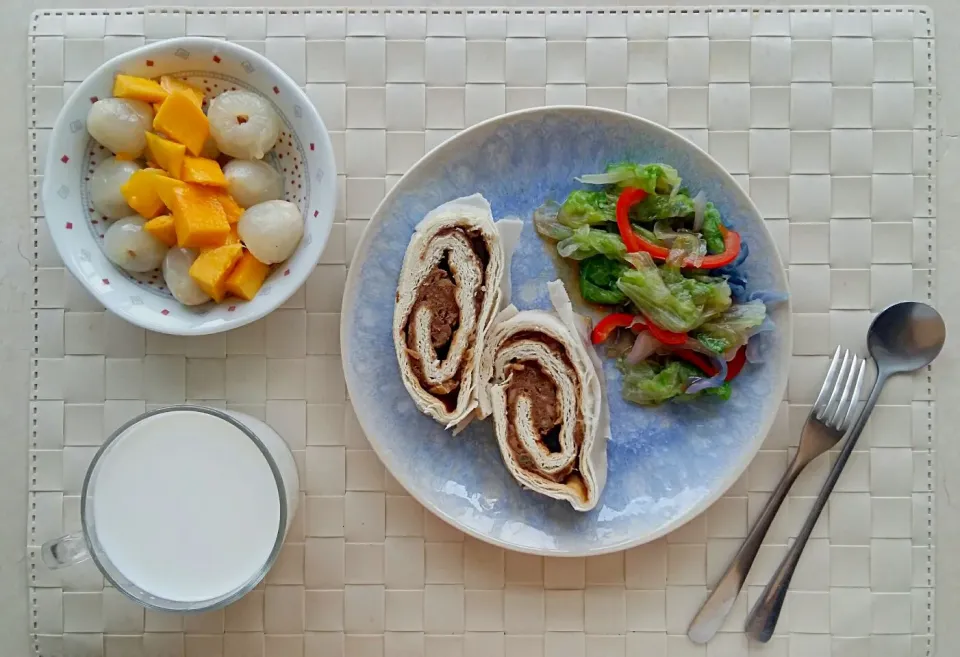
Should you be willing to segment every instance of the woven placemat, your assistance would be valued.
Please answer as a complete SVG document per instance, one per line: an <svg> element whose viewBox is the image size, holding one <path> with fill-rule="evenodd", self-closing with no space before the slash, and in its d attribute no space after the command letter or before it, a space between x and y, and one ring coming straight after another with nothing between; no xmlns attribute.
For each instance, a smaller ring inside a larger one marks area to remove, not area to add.
<svg viewBox="0 0 960 657"><path fill-rule="evenodd" d="M303 657L562 657L771 655L789 657L933 655L933 388L929 373L891 381L806 550L776 636L767 646L749 643L741 631L743 618L803 521L831 461L823 458L801 477L771 530L745 589L723 631L705 648L686 641L686 626L764 503L786 464L835 344L864 349L864 331L878 309L901 298L934 299L935 102L932 17L926 9L819 9L359 10L133 9L35 13L30 28L30 161L35 273L28 547L32 644L41 657ZM463 536L426 512L385 472L360 429L346 397L339 353L339 314L346 269L365 223L387 190L418 157L462 128L508 110L560 103L597 105L635 113L672 127L715 155L756 200L787 263L796 313L790 385L773 430L746 474L708 512L662 540L627 552L588 559L544 559L505 552ZM224 37L264 53L306 89L330 129L339 167L338 216L323 260L304 288L268 318L231 333L187 339L144 332L105 312L62 267L45 227L39 192L50 130L66 97L103 60L149 41L186 34ZM109 586L91 563L50 573L38 559L41 542L78 527L81 478L96 448L111 430L145 409L188 401L241 410L266 420L288 440L301 467L302 509L276 566L259 589L225 610L188 618L142 610Z"/></svg>

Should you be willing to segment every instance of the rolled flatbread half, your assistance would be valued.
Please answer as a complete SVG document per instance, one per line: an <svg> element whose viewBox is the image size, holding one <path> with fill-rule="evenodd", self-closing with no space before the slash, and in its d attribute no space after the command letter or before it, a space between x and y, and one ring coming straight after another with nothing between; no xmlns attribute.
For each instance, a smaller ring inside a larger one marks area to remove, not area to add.
<svg viewBox="0 0 960 657"><path fill-rule="evenodd" d="M419 410L449 428L469 421L477 407L477 373L485 339L500 305L502 294L501 284L507 264L504 248L488 202L483 196L477 194L445 203L429 213L418 225L407 249L398 284L394 317L393 334L400 371L405 386Z"/></svg>
<svg viewBox="0 0 960 657"><path fill-rule="evenodd" d="M499 448L507 469L522 486L555 499L568 501L577 511L588 511L598 504L607 476L606 448L609 435L609 417L603 393L602 370L580 327L562 283L555 281L548 285L555 312L533 310L520 312L511 306L499 314L485 347L480 371L482 392L480 414L493 416Z"/></svg>

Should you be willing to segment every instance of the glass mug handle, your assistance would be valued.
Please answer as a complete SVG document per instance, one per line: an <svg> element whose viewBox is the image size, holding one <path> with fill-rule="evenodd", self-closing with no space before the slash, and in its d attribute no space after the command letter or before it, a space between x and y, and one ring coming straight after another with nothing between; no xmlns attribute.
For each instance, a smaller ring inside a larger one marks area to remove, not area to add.
<svg viewBox="0 0 960 657"><path fill-rule="evenodd" d="M44 543L41 548L41 558L45 565L52 570L61 568L80 563L89 559L90 555L83 533L73 533Z"/></svg>

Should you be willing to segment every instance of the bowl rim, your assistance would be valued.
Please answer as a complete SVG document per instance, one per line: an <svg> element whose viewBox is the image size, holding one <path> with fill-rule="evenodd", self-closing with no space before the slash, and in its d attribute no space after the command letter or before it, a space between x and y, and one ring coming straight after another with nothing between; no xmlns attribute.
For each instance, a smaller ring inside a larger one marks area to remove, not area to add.
<svg viewBox="0 0 960 657"><path fill-rule="evenodd" d="M85 77L59 112L51 133L44 169L44 180L41 194L44 201L44 222L51 222L45 208L54 206L46 201L57 193L52 188L54 177L47 174L56 166L57 150L52 146L59 142L69 128L67 121L68 110L85 101L90 87L105 74L111 75L129 61L145 55L170 52L182 47L202 48L212 52L229 52L251 60L267 72L268 76L289 87L308 120L319 127L319 133L314 140L328 175L336 171L331 138L319 112L301 87L278 66L263 55L247 47L221 39L199 36L186 36L165 39L124 52L106 61ZM64 265L89 293L108 310L131 324L158 333L181 336L195 336L215 334L238 328L263 318L281 306L303 286L323 255L335 221L337 197L335 186L329 195L319 200L331 220L317 232L316 240L316 256L312 265L284 279L284 284L261 309L249 313L239 314L213 325L205 323L195 327L165 327L160 324L147 325L140 316L127 311L125 305L116 302L114 295L102 295L100 290L92 285L88 277L83 275L72 258L65 258L62 254L69 250L69 242L60 231L50 230L54 244Z"/></svg>
<svg viewBox="0 0 960 657"><path fill-rule="evenodd" d="M652 531L634 538L595 548L576 550L535 549L516 545L466 526L438 505L426 499L399 477L394 477L421 505L453 527L479 540L508 550L540 556L563 557L594 556L617 552L653 541L675 530L701 514L716 502L744 473L759 451L776 418L777 410L786 390L792 346L792 301L790 297L777 310L778 318L782 317L779 368L780 375L769 398L777 400L762 420L752 440L732 468L728 469L721 482L687 511ZM771 248L776 281L789 290L782 258L776 243L755 203L724 167L711 155L687 138L667 127L643 117L612 109L570 105L554 105L520 110L492 117L467 128L430 150L409 168L385 196L371 216L370 223L384 221L380 213L401 192L403 180L434 158L441 156L462 137L486 129L491 125L529 115L556 113L600 114L633 122L644 129L662 133L697 152L716 168L725 187L732 188L762 227ZM359 381L355 381L347 362L350 351L351 327L347 317L353 317L360 279L359 266L350 266L347 273L341 309L341 356L348 396L352 397L351 390L364 384ZM374 226L367 226L355 250L352 261L357 262L368 254L373 242ZM369 440L372 447L391 475L395 472L394 458L381 447L380 440ZM356 413L357 419L366 436L375 435L365 414Z"/></svg>

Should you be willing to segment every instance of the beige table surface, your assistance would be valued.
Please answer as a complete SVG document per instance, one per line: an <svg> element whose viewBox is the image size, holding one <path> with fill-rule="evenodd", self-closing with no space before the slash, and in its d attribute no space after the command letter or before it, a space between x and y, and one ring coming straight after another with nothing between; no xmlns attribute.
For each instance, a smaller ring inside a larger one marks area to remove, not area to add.
<svg viewBox="0 0 960 657"><path fill-rule="evenodd" d="M5 657L28 656L28 619L25 557L28 401L32 279L29 244L26 128L27 86L27 30L30 13L36 9L101 8L165 4L140 0L0 0L0 67L3 91L0 95L0 428L0 573L0 653ZM937 469L936 562L936 643L940 657L959 654L960 635L960 559L960 499L952 502L951 495L960 495L960 441L954 441L952 428L960 423L960 404L949 403L960 398L960 342L951 340L938 361ZM940 151L938 217L939 307L951 329L960 325L960 290L950 265L960 260L960 218L952 216L960 210L960 151L960 70L946 63L957 61L954 46L960 39L960 3L956 0L927 0L934 10L938 61ZM522 2L449 0L437 4L470 6L597 5L615 4L617 0L526 0ZM188 4L216 6L264 6L264 0L193 0ZM658 1L634 0L624 5L706 5L705 0ZM276 6L317 6L332 3L321 0L284 0ZM752 5L807 5L827 2L754 0ZM876 0L873 5L905 4ZM833 0L830 4L866 4ZM369 4L347 1L349 7ZM435 4L412 0L411 5Z"/></svg>

